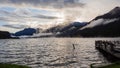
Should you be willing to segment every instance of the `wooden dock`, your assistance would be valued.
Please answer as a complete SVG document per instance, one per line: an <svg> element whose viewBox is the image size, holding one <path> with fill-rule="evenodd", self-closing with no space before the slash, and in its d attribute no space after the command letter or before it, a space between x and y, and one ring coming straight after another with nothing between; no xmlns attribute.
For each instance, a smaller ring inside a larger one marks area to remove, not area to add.
<svg viewBox="0 0 120 68"><path fill-rule="evenodd" d="M120 58L120 41L111 41L101 40L97 40L96 42L95 40L95 45L96 49L99 49L104 51L112 55L113 56L117 57L115 58Z"/></svg>

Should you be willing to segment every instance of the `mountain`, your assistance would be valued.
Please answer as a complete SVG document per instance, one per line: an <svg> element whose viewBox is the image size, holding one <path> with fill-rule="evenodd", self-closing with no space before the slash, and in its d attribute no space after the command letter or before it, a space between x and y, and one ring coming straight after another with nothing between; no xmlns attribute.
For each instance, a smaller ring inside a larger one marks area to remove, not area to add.
<svg viewBox="0 0 120 68"><path fill-rule="evenodd" d="M55 33L60 32L64 32L74 27L75 28L80 28L86 25L88 23L84 22L73 22L68 24L62 25L64 24L57 25L53 27L47 29L43 32L50 33L48 32Z"/></svg>
<svg viewBox="0 0 120 68"><path fill-rule="evenodd" d="M19 31L14 34L14 36L18 36L29 35L34 35L32 34L36 33L36 29L32 28L26 28L23 30Z"/></svg>
<svg viewBox="0 0 120 68"><path fill-rule="evenodd" d="M115 7L114 9L107 13L103 15L98 16L91 21L90 22L89 24L83 27L76 32L75 35L76 36L91 37L99 37L97 36L102 37L116 37L120 36L120 7Z"/></svg>
<svg viewBox="0 0 120 68"><path fill-rule="evenodd" d="M43 31L43 33L56 33L60 31L62 27L61 25L58 25L51 27Z"/></svg>
<svg viewBox="0 0 120 68"><path fill-rule="evenodd" d="M119 31L120 27L120 7L115 7L115 8L108 12L102 15L98 16L89 22L75 22L65 25L58 25L53 27L46 30L45 32L49 32L56 33L57 35L57 37L79 37L77 36L86 37L117 37L119 36L120 38L120 29Z"/></svg>
<svg viewBox="0 0 120 68"><path fill-rule="evenodd" d="M81 28L87 25L89 23L85 22L74 22L72 23L68 25L67 25L60 30L60 34L57 36L64 36L67 37L65 36L70 37L74 36L75 33Z"/></svg>
<svg viewBox="0 0 120 68"><path fill-rule="evenodd" d="M101 18L108 19L119 18L120 16L120 7L116 7L107 13L103 15L99 16L98 16L94 19L91 21L96 20Z"/></svg>
<svg viewBox="0 0 120 68"><path fill-rule="evenodd" d="M73 23L65 24L66 25L61 24L50 28L44 31L46 33L54 33L58 35L56 36L70 36L74 35L75 32L79 29L88 24L86 23L88 22L71 22ZM58 33L60 34L57 34Z"/></svg>
<svg viewBox="0 0 120 68"><path fill-rule="evenodd" d="M11 36L9 32L5 31L0 31L0 39L6 39L11 38Z"/></svg>
<svg viewBox="0 0 120 68"><path fill-rule="evenodd" d="M64 31L68 30L73 27L78 28L80 28L88 24L85 22L74 22L72 23L71 23L63 27L60 31L60 32L64 32Z"/></svg>

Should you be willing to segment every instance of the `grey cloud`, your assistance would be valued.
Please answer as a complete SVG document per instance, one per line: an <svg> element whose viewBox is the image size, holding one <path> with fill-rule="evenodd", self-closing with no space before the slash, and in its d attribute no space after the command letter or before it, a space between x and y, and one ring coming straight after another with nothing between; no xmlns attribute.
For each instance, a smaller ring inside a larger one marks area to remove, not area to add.
<svg viewBox="0 0 120 68"><path fill-rule="evenodd" d="M26 9L16 9L14 12L15 14L24 16L28 16L32 15L32 12L30 10Z"/></svg>
<svg viewBox="0 0 120 68"><path fill-rule="evenodd" d="M9 25L4 25L2 26L10 28L21 29L27 27L28 27L28 26L16 24L17 25L11 24L7 24Z"/></svg>
<svg viewBox="0 0 120 68"><path fill-rule="evenodd" d="M10 17L13 18L11 17L16 18L20 18L21 16L20 15L22 14L18 14L14 12L9 12L4 10L0 10L0 14L3 16L0 16L1 17L5 18L6 17Z"/></svg>
<svg viewBox="0 0 120 68"><path fill-rule="evenodd" d="M0 10L0 16L1 14L0 19L0 21L3 21L8 23L10 25L3 25L6 27L18 29L23 28L29 26L33 26L34 28L34 24L36 26L37 24L38 26L40 22L48 22L53 21L59 18L55 16L53 16L41 15L36 13L32 13L32 12L26 9L18 9L13 12L6 11L4 10ZM18 24L19 26L15 25L13 27L13 24ZM21 25L25 25L23 26L21 26Z"/></svg>
<svg viewBox="0 0 120 68"><path fill-rule="evenodd" d="M0 0L1 5L2 4L7 3L9 3L9 0Z"/></svg>
<svg viewBox="0 0 120 68"><path fill-rule="evenodd" d="M12 19L14 18L4 17L0 17L0 21L10 22L9 21L15 22L17 20Z"/></svg>
<svg viewBox="0 0 120 68"><path fill-rule="evenodd" d="M0 4L4 4L2 3L6 4L17 5L27 5L25 6L29 7L29 5L36 7L38 6L42 7L46 7L59 8L70 7L79 6L83 6L84 4L83 3L79 3L78 0L0 0Z"/></svg>
<svg viewBox="0 0 120 68"><path fill-rule="evenodd" d="M28 24L31 23L33 23L34 26L36 24L38 24L42 22L44 24L43 22L53 22L58 19L59 19L59 18L53 15L49 16L46 14L47 15L38 14L40 13L36 14L32 12L29 12L31 11L26 9L26 8L30 8L39 9L43 8L47 10L47 8L50 9L54 10L58 9L62 9L61 10L60 12L64 10L64 8L68 8L79 7L81 7L85 5L82 3L80 3L76 0L0 0L0 6L3 7L13 7L18 8L17 10L13 12L3 11L0 10L0 14L2 14L2 16L0 16L0 20L3 21L8 22L10 24L15 23L13 24L17 23L16 24L33 25L32 24ZM10 26L8 26L7 24L7 27L14 27L9 25Z"/></svg>
<svg viewBox="0 0 120 68"><path fill-rule="evenodd" d="M14 12L10 12L2 10L0 10L0 14L3 16L0 16L0 20L5 21L15 21L29 19L33 19L31 18L36 19L34 18L41 19L57 19L57 17L53 16L49 16L37 14L32 13L28 10L24 9L26 10L22 9L22 10L19 9Z"/></svg>
<svg viewBox="0 0 120 68"><path fill-rule="evenodd" d="M50 16L38 15L32 17L38 18L49 19L57 19L59 17Z"/></svg>

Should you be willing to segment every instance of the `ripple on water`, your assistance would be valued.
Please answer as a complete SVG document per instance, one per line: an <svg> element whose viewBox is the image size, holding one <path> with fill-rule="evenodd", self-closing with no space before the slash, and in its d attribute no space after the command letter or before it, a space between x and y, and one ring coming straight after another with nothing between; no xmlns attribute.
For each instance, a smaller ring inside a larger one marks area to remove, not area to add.
<svg viewBox="0 0 120 68"><path fill-rule="evenodd" d="M98 63L107 62L103 56L96 50L95 50L94 46L94 41L100 39L100 38L67 38L41 38L39 39L21 39L17 40L13 39L13 40L8 39L6 40L0 40L0 62L14 63L17 64L28 65L34 68L66 68L89 68L89 65L93 63ZM75 49L74 49L72 44L75 44ZM110 38L109 38L107 39L112 39ZM102 39L104 39L103 37Z"/></svg>

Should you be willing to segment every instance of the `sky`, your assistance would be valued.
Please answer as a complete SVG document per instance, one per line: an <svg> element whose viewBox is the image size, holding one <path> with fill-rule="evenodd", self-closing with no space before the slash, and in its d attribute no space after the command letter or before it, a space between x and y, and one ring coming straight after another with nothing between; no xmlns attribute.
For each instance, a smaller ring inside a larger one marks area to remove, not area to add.
<svg viewBox="0 0 120 68"><path fill-rule="evenodd" d="M120 0L0 0L0 30L8 31L11 32L15 32L28 27L39 28L44 28L44 29L49 27L52 26L56 25L60 23L69 23L74 21L78 21L81 22L86 21L86 22L90 21L96 17L96 16L101 15L105 13L106 13L111 10L117 6L120 6Z"/></svg>

